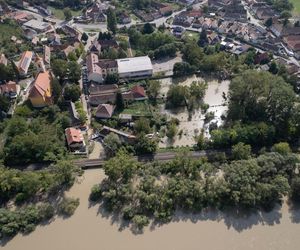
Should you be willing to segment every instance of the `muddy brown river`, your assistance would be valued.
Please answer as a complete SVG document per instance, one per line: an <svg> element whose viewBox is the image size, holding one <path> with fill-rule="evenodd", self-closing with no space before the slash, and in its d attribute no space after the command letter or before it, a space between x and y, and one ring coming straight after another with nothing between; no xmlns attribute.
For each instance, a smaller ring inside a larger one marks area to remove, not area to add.
<svg viewBox="0 0 300 250"><path fill-rule="evenodd" d="M18 235L1 247L5 250L128 250L152 250L156 249L169 250L248 250L252 249L261 250L300 250L300 210L290 210L287 204L269 213L264 213L247 216L228 215L214 211L206 212L196 215L189 215L177 214L173 222L160 226L150 226L141 234L134 234L128 227L120 228L119 222L100 212L97 206L89 207L88 198L91 187L105 177L101 169L86 171L81 182L75 185L67 195L80 198L80 205L73 216L68 219L57 218L48 225L40 226L32 233L26 236Z"/></svg>

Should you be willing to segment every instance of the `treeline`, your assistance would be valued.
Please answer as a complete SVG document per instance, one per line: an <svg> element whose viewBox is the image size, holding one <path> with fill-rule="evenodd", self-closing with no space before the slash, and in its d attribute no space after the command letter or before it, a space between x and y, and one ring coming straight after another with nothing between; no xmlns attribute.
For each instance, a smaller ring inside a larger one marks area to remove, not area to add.
<svg viewBox="0 0 300 250"><path fill-rule="evenodd" d="M297 102L297 98L291 86L284 81L280 76L275 76L268 72L259 72L255 70L249 70L234 78L230 84L228 96L228 111L224 126L216 130L211 131L213 147L227 147L239 142L243 142L256 147L260 147L269 146L279 141L288 141L292 143L298 143L300 135L300 113L299 106Z"/></svg>
<svg viewBox="0 0 300 250"><path fill-rule="evenodd" d="M185 152L180 153L174 160L164 163L155 163L143 164L139 163L128 154L121 151L116 156L105 163L104 167L107 178L98 186L93 187L90 199L94 201L102 201L108 211L115 212L121 215L126 220L133 222L139 229L149 224L150 219L162 222L169 222L177 209L187 212L200 212L205 208L211 208L224 209L230 207L234 207L238 209L270 209L280 202L283 196L290 194L294 199L299 198L297 191L299 187L299 177L294 173L299 159L287 150L277 150L277 152L264 153L256 158L252 158L248 155L245 159L230 161L225 157L221 162L209 162L207 158L193 159ZM246 156L239 150L235 149L236 156Z"/></svg>
<svg viewBox="0 0 300 250"><path fill-rule="evenodd" d="M146 24L142 32L135 28L130 28L128 31L131 47L136 50L136 55L143 55L147 54L153 59L158 59L163 57L170 56L170 57L175 56L176 52L176 42L173 36L159 31L156 31L152 28L147 28L150 24Z"/></svg>
<svg viewBox="0 0 300 250"><path fill-rule="evenodd" d="M0 167L0 204L2 208L0 210L0 238L11 237L20 232L23 233L28 233L34 230L39 223L50 220L56 213L70 215L65 207L66 207L66 201L69 204L68 200L64 199L57 204L47 202L51 196L56 196L64 189L72 186L78 173L77 169L70 161L64 160L51 165L49 169L37 171L23 171L6 168L3 166ZM6 204L11 200L16 206L15 210L7 209ZM74 209L74 205L70 208Z"/></svg>
<svg viewBox="0 0 300 250"><path fill-rule="evenodd" d="M38 111L34 110L31 110L27 105L16 108L15 115L11 120L6 120L0 124L4 140L2 143L4 144L0 152L5 164L10 166L47 161L53 161L64 158L66 156L66 152L64 134L64 129L70 126L71 121L68 115L60 111L60 109L56 106L51 106Z"/></svg>

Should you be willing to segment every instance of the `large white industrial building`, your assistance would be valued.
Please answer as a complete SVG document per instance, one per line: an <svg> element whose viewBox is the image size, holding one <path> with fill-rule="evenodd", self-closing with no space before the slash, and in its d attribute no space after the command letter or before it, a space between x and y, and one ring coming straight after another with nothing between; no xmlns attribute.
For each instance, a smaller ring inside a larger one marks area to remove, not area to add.
<svg viewBox="0 0 300 250"><path fill-rule="evenodd" d="M126 79L135 78L142 78L151 77L153 73L153 67L150 58L147 56L140 56L142 57L125 58L121 59L117 59L118 71L119 77L122 78L128 78Z"/></svg>

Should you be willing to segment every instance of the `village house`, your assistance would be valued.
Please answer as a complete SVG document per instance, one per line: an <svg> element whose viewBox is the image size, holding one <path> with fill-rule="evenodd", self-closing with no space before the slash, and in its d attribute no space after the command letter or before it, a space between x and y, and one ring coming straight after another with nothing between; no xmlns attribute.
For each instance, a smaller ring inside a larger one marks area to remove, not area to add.
<svg viewBox="0 0 300 250"><path fill-rule="evenodd" d="M116 40L112 39L108 39L110 40L99 40L98 42L100 45L100 49L101 47L100 51L103 52L105 50L112 49L110 48L118 49L119 47L119 46Z"/></svg>
<svg viewBox="0 0 300 250"><path fill-rule="evenodd" d="M34 81L32 88L31 88L29 93L29 97L28 97L31 102L32 106L36 108L41 108L49 105L52 104L52 96L51 83L52 77L50 71L45 71L47 72L40 72Z"/></svg>
<svg viewBox="0 0 300 250"><path fill-rule="evenodd" d="M133 101L139 101L146 100L147 98L147 96L143 87L138 85L135 86L130 89L132 90L122 93L123 99L128 102Z"/></svg>
<svg viewBox="0 0 300 250"><path fill-rule="evenodd" d="M0 85L0 94L5 96L11 99L14 99L19 95L20 91L20 87L16 82L10 81L8 83Z"/></svg>
<svg viewBox="0 0 300 250"><path fill-rule="evenodd" d="M99 119L108 119L112 117L115 107L113 105L109 104L100 104L97 108L96 112L95 113L95 117Z"/></svg>
<svg viewBox="0 0 300 250"><path fill-rule="evenodd" d="M189 17L186 12L184 12L180 13L181 14L175 16L173 21L173 25L177 25L185 27L189 27L191 26L194 19L193 17Z"/></svg>
<svg viewBox="0 0 300 250"><path fill-rule="evenodd" d="M22 53L21 59L17 62L15 64L21 77L26 77L28 73L28 70L30 66L33 56L33 52L31 51L26 51Z"/></svg>
<svg viewBox="0 0 300 250"><path fill-rule="evenodd" d="M88 76L88 80L91 81L99 83L103 83L108 74L116 74L118 73L118 69L117 62L114 60L105 60L107 59L99 60L99 59L98 55L94 53L90 53L87 57L86 61L87 65Z"/></svg>
<svg viewBox="0 0 300 250"><path fill-rule="evenodd" d="M69 150L73 152L76 151L85 151L86 149L86 145L84 139L84 138L80 129L77 129L72 127L70 128L65 129L65 134L67 143Z"/></svg>
<svg viewBox="0 0 300 250"><path fill-rule="evenodd" d="M118 22L121 24L127 24L131 23L131 19L130 15L126 14L128 13L122 12L116 17L118 18Z"/></svg>
<svg viewBox="0 0 300 250"><path fill-rule="evenodd" d="M43 33L50 32L54 30L52 26L49 23L40 21L33 19L29 21L24 23L22 27L32 29L39 33Z"/></svg>
<svg viewBox="0 0 300 250"><path fill-rule="evenodd" d="M116 95L119 90L117 85L116 84L112 84L110 85L92 85L89 89L89 102L91 106L97 106L101 104L110 103L112 104L115 103L116 97Z"/></svg>
<svg viewBox="0 0 300 250"><path fill-rule="evenodd" d="M13 19L20 24L22 24L35 18L33 17L35 16L26 13L24 12L12 12L14 13L10 13L8 16Z"/></svg>

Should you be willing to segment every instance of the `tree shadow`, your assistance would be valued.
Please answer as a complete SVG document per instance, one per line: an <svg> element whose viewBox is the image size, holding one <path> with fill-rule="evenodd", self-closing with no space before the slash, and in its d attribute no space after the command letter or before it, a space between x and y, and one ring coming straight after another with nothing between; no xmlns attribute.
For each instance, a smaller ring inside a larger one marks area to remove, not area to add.
<svg viewBox="0 0 300 250"><path fill-rule="evenodd" d="M296 202L289 200L288 199L289 210L290 216L290 220L291 218L292 223L298 223L296 224L300 223L300 202Z"/></svg>
<svg viewBox="0 0 300 250"><path fill-rule="evenodd" d="M170 223L189 222L195 223L208 221L219 222L223 221L227 228L228 229L233 229L237 232L242 232L242 231L251 229L254 225L260 225L273 226L280 223L282 216L280 210L282 205L277 204L274 209L268 212L260 210L248 210L236 208L229 208L222 211L217 209L211 208L205 208L200 212L190 213L179 210L175 212L170 221L166 222L157 221L152 218L149 228L150 231L154 231L156 229L164 226ZM132 223L128 221L123 219L118 213L114 213L108 212L105 208L103 203L99 205L98 214L103 218L110 220L111 225L118 225L120 232L128 228L134 235L142 234L143 230L136 228Z"/></svg>

